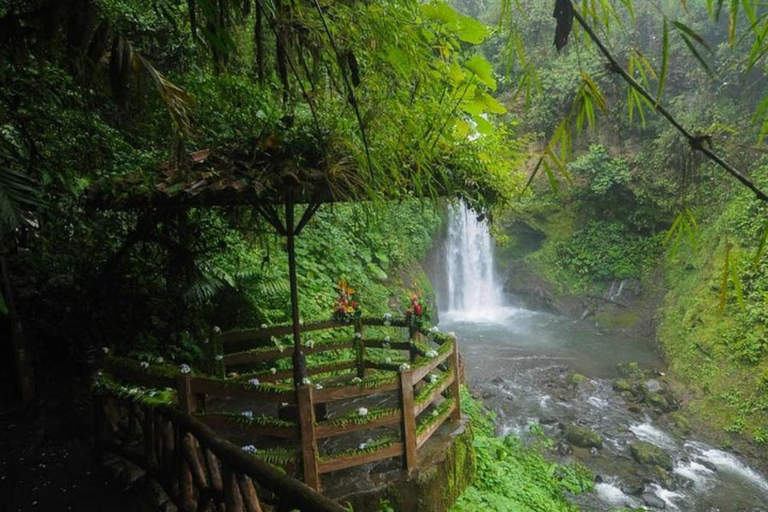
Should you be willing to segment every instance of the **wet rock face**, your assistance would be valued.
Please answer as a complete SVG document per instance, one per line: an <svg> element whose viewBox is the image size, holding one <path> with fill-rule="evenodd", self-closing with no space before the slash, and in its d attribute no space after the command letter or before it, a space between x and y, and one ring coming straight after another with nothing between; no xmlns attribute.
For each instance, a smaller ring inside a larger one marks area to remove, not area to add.
<svg viewBox="0 0 768 512"><path fill-rule="evenodd" d="M652 493L643 493L640 498L643 500L644 504L650 507L658 509L662 509L662 510L666 508L666 503L659 497Z"/></svg>
<svg viewBox="0 0 768 512"><path fill-rule="evenodd" d="M639 463L651 466L658 466L668 471L672 469L672 460L669 454L665 452L660 448L650 443L642 441L630 442L630 451L633 458Z"/></svg>
<svg viewBox="0 0 768 512"><path fill-rule="evenodd" d="M573 424L565 425L564 433L564 437L571 445L583 448L602 448L603 440L600 434L586 428Z"/></svg>

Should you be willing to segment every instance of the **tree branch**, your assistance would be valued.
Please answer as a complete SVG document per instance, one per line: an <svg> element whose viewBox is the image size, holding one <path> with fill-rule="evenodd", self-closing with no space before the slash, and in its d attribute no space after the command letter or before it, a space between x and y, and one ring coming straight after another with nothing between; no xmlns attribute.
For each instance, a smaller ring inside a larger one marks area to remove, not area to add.
<svg viewBox="0 0 768 512"><path fill-rule="evenodd" d="M704 146L702 137L694 135L684 128L671 113L662 106L659 100L655 98L636 81L617 61L588 24L576 7L573 7L573 15L611 65L611 70L619 75L634 89L655 106L655 110L668 120L675 128L679 132L685 137L692 148L702 153L752 191L761 201L768 202L768 195L755 185L749 178L726 162L723 158L709 148Z"/></svg>

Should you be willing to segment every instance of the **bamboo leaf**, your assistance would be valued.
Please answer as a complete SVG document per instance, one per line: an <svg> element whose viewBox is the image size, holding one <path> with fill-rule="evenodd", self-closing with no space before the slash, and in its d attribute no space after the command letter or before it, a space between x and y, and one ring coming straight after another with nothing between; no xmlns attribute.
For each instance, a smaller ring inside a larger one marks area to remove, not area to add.
<svg viewBox="0 0 768 512"><path fill-rule="evenodd" d="M765 138L768 133L768 96L766 96L757 107L755 114L753 118L756 123L762 118L761 128L758 139L758 144L762 144Z"/></svg>
<svg viewBox="0 0 768 512"><path fill-rule="evenodd" d="M674 21L673 24L680 31L681 35L685 34L689 38L694 40L702 46L707 49L709 53L713 53L711 49L704 39L701 36L686 25L678 21Z"/></svg>
<svg viewBox="0 0 768 512"><path fill-rule="evenodd" d="M731 6L729 14L729 18L728 41L730 46L733 46L735 41L735 35L736 27L739 5L739 0L731 0Z"/></svg>
<svg viewBox="0 0 768 512"><path fill-rule="evenodd" d="M690 40L685 34L681 33L681 36L684 42L694 56L699 62L707 73L707 74L711 76L715 76L709 66L696 49Z"/></svg>
<svg viewBox="0 0 768 512"><path fill-rule="evenodd" d="M628 11L633 22L635 21L635 13L633 4L632 0L621 0L622 3Z"/></svg>
<svg viewBox="0 0 768 512"><path fill-rule="evenodd" d="M658 106L662 96L667 77L669 60L669 36L667 20L665 16L663 26L662 49L662 61L656 97L656 106Z"/></svg>
<svg viewBox="0 0 768 512"><path fill-rule="evenodd" d="M548 162L543 160L543 166L549 182L551 188L554 194L557 195L559 194L559 184Z"/></svg>

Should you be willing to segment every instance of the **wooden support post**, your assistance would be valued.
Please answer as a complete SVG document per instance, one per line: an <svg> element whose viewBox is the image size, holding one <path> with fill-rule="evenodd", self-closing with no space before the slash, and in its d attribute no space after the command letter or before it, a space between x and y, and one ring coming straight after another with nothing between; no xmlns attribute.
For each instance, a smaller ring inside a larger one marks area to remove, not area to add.
<svg viewBox="0 0 768 512"><path fill-rule="evenodd" d="M294 202L293 191L290 185L286 189L285 218L286 246L288 255L289 273L289 281L291 304L292 332L294 344L293 363L294 387L298 389L302 384L307 376L306 364L301 345L301 334L299 300L297 285L297 278L295 244L296 227L294 220Z"/></svg>
<svg viewBox="0 0 768 512"><path fill-rule="evenodd" d="M315 413L313 403L313 390L312 386L302 385L297 388L297 403L301 440L301 448L304 480L305 484L319 492L320 490L320 483L317 456L317 444L315 430Z"/></svg>
<svg viewBox="0 0 768 512"><path fill-rule="evenodd" d="M353 346L354 345L356 354L357 376L361 379L365 377L365 367L364 363L365 359L365 346L363 342L363 326L361 320L359 319L355 321L354 328L355 333Z"/></svg>
<svg viewBox="0 0 768 512"><path fill-rule="evenodd" d="M162 473L165 475L170 475L173 467L174 449L174 434L173 427L170 421L164 418L162 425L162 448L163 452L162 457Z"/></svg>
<svg viewBox="0 0 768 512"><path fill-rule="evenodd" d="M246 512L262 512L262 510L258 496L253 482L247 475L239 475L238 481L241 492L242 492Z"/></svg>
<svg viewBox="0 0 768 512"><path fill-rule="evenodd" d="M244 512L244 506L242 497L237 480L237 476L233 470L226 465L225 464L223 469L224 475L224 492L226 512Z"/></svg>
<svg viewBox="0 0 768 512"><path fill-rule="evenodd" d="M414 407L414 395L412 370L408 370L400 373L400 392L402 413L402 435L404 455L403 459L404 467L409 475L416 469L418 464L417 457L416 422Z"/></svg>
<svg viewBox="0 0 768 512"><path fill-rule="evenodd" d="M189 374L180 374L177 378L177 388L179 407L184 412L190 414L195 410L195 399L192 392L191 379Z"/></svg>
<svg viewBox="0 0 768 512"><path fill-rule="evenodd" d="M221 341L221 330L218 326L214 326L212 329L207 350L209 373L214 376L220 378L226 378L226 367L223 360L223 345Z"/></svg>
<svg viewBox="0 0 768 512"><path fill-rule="evenodd" d="M450 416L452 421L460 421L462 416L461 409L460 386L460 366L458 344L457 340L454 336L449 342L453 344L452 351L450 358L451 364L453 365L454 379L450 387L451 394L455 400L455 407Z"/></svg>

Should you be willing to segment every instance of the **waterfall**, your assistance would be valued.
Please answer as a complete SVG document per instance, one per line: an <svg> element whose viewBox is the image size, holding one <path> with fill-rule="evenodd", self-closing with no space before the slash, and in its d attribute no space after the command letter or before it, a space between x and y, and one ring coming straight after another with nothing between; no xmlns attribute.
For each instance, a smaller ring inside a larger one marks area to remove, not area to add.
<svg viewBox="0 0 768 512"><path fill-rule="evenodd" d="M502 294L495 277L493 254L493 242L486 222L478 221L475 214L462 202L457 205L449 205L449 218L445 250L446 280L447 296L445 302L449 314L457 313L466 318L487 318L502 306Z"/></svg>

